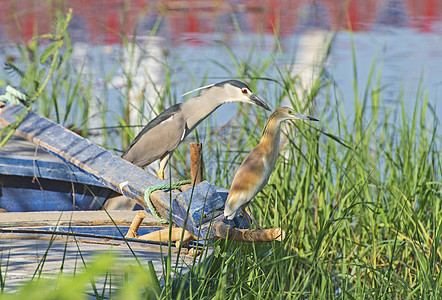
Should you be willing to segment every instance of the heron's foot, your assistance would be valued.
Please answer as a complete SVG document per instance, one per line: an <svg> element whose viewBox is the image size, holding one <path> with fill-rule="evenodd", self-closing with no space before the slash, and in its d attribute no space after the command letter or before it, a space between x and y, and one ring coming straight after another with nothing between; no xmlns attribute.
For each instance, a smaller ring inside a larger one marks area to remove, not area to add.
<svg viewBox="0 0 442 300"><path fill-rule="evenodd" d="M260 230L263 229L253 217L250 218L252 222L249 222L251 221L247 218L249 226L249 229L251 229L253 228L251 227L255 227L252 229L258 229ZM252 225L253 223L253 226Z"/></svg>
<svg viewBox="0 0 442 300"><path fill-rule="evenodd" d="M255 224L256 229L255 227L255 229L261 230L264 228L260 226L261 225Z"/></svg>
<svg viewBox="0 0 442 300"><path fill-rule="evenodd" d="M262 227L261 227L253 216L251 212L249 207L249 203L247 203L242 206L243 213L244 211L244 216L246 219L250 229L251 227L252 229L252 223L254 224L256 228L254 229L262 229Z"/></svg>
<svg viewBox="0 0 442 300"><path fill-rule="evenodd" d="M163 180L164 180L164 171L163 170L159 170L158 173L158 177Z"/></svg>
<svg viewBox="0 0 442 300"><path fill-rule="evenodd" d="M249 230L250 229L252 228L252 224L248 215L246 214L244 214L244 218L246 219L248 226Z"/></svg>
<svg viewBox="0 0 442 300"><path fill-rule="evenodd" d="M261 229L259 230L263 229L258 223L254 217L252 216L254 215L249 214L251 215L249 215L252 221L255 226L255 229Z"/></svg>

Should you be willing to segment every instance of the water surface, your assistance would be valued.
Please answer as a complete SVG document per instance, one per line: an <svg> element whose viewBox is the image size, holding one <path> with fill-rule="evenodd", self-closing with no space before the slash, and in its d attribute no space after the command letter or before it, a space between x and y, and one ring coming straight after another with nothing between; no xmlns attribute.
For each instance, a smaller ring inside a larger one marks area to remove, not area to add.
<svg viewBox="0 0 442 300"><path fill-rule="evenodd" d="M412 114L418 93L427 93L429 103L433 106L438 118L442 115L442 108L438 102L442 71L442 4L432 0L418 1L340 1L322 0L286 1L282 0L256 1L148 1L66 1L56 4L49 2L0 0L2 19L0 27L0 60L20 57L14 43L26 43L34 34L48 32L58 8L65 12L72 7L75 14L70 27L74 50L73 56L77 71L83 68L84 80L92 81L97 107L90 112L90 127L100 127L101 111L106 111L106 126L119 125L119 118L127 103L120 93L125 93L127 82L124 72L132 73L134 84L129 94L134 99L145 99L151 103L157 102L157 91L168 77L172 80L173 90L165 106L186 100L179 95L203 84L212 83L237 76L237 62L244 62L253 67L271 64L257 75L281 81L278 71L287 67L293 76L303 73L303 88L308 89L315 74L315 64L321 63L327 38L334 35L330 54L325 60L328 74L336 82L331 98L319 95L315 101L315 115L333 121L333 110L329 104L342 103L347 118L351 119L355 100L355 77L358 85L357 97L363 97L373 61L375 66L372 84L374 90L377 79L382 89L383 105L394 114L398 112L400 100L405 98L408 116ZM214 127L222 126L235 117L238 107L235 103L220 108L210 120ZM274 98L278 85L272 81L258 80L256 93L276 107ZM142 125L155 115L145 100L140 108L144 113L144 119L137 111L133 111L132 123ZM122 36L132 37L135 32L137 39L136 62L131 61L126 47L122 45ZM97 142L121 149L118 137L104 141L97 137ZM81 111L71 116L70 123L81 123ZM17 85L17 77L6 78ZM255 76L252 69L247 75Z"/></svg>

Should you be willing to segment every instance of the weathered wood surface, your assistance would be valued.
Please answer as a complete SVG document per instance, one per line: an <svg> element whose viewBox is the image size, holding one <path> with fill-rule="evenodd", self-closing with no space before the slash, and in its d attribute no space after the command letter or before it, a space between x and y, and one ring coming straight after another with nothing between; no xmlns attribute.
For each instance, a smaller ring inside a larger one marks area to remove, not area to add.
<svg viewBox="0 0 442 300"><path fill-rule="evenodd" d="M61 272L66 276L80 272L84 269L82 258L88 267L97 257L104 253L112 254L116 259L116 263L113 267L113 289L117 286L116 282L122 279L122 270L131 265L136 265L134 254L144 266L148 261L152 262L158 278L162 279L164 275L164 262L168 256L168 247L129 241L130 249L126 243L119 241L88 238L86 239L61 236L52 240L52 236L39 236L32 234L0 234L0 264L5 286L5 292L17 290L20 285L29 281L37 270L43 269L41 277L56 279ZM177 274L184 274L198 259L194 260L194 254L186 253L187 249L181 249L179 257L177 248L172 247L171 257L172 265L178 263ZM99 278L95 278L97 286L102 288L104 282ZM206 247L207 255L211 250ZM7 265L7 272L4 271ZM40 264L44 259L44 264Z"/></svg>
<svg viewBox="0 0 442 300"><path fill-rule="evenodd" d="M0 174L7 175L26 176L57 180L64 180L70 182L74 182L103 187L105 186L92 177L80 171L71 165L65 163L65 162L43 150L37 145L19 137L14 136L0 151Z"/></svg>
<svg viewBox="0 0 442 300"><path fill-rule="evenodd" d="M203 181L203 166L202 148L202 144L200 143L191 143L189 144L190 150L191 172L191 182L197 184L198 184Z"/></svg>
<svg viewBox="0 0 442 300"><path fill-rule="evenodd" d="M106 186L138 202L140 205L145 206L143 195L144 190L151 186L168 183L146 173L146 172L86 139L58 124L33 112L29 112L16 131L16 134L38 145L43 149L70 163L75 166L80 170ZM16 122L16 117L24 112L25 108L20 105L13 105L9 104L0 109L0 122L6 126Z"/></svg>
<svg viewBox="0 0 442 300"><path fill-rule="evenodd" d="M143 211L138 211L130 225L130 226L125 236L127 238L137 238L138 236L138 230L141 224L145 218L146 217L146 213Z"/></svg>
<svg viewBox="0 0 442 300"><path fill-rule="evenodd" d="M0 180L1 184L0 203L0 208L4 209L9 212L28 211L81 210L95 210L100 209L110 190L106 188L98 181L59 159L55 156L41 149L36 145L19 137L13 136L10 141L0 151Z"/></svg>
<svg viewBox="0 0 442 300"><path fill-rule="evenodd" d="M126 238L132 241L143 236L142 240L152 242L168 242L168 238L164 233L162 239L154 238L169 228L169 225L160 224L153 216L142 211L129 211L69 211L47 212L43 213L39 212L27 212L5 213L0 214L0 234L10 233L47 234L47 235L54 234L69 236L101 238L106 239L112 239L122 241ZM172 242L181 241L180 235L177 240L175 236L171 240ZM172 228L177 232L181 233L183 229L174 227ZM190 242L193 238L186 240L186 243ZM129 221L133 219L132 223Z"/></svg>
<svg viewBox="0 0 442 300"><path fill-rule="evenodd" d="M105 211L99 210L97 211L64 211L36 212L18 212L0 213L0 228L23 227L50 226L89 226L112 225L130 225L134 217L138 213L135 211ZM152 215L146 214L143 220L143 225L154 226L160 225Z"/></svg>

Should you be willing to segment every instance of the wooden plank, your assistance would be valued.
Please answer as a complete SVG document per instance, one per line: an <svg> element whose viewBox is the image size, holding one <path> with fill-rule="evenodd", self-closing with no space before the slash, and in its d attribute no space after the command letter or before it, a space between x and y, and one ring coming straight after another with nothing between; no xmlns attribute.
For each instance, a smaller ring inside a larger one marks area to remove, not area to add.
<svg viewBox="0 0 442 300"><path fill-rule="evenodd" d="M203 169L204 163L203 165L202 147L202 143L191 143L189 144L190 148L190 152L191 170L191 182L197 184L198 184L203 181Z"/></svg>
<svg viewBox="0 0 442 300"><path fill-rule="evenodd" d="M100 211L54 211L42 213L40 212L18 212L0 213L0 228L4 228L21 226L25 227L30 226L54 226L58 225L62 226L73 225L71 226L94 225L113 225L114 221L118 225L130 225L137 212L138 211L123 211L117 210L104 212L106 211L98 210ZM151 214L147 214L143 221L143 225L158 225L157 221Z"/></svg>
<svg viewBox="0 0 442 300"><path fill-rule="evenodd" d="M132 218L137 215L137 211L55 211L46 213L36 212L4 213L0 214L0 234L11 233L44 234L42 233L50 234L53 232L71 234L77 234L78 237L84 236L96 238L100 237L110 239L114 238L121 239L128 232L130 223ZM138 213L143 213L144 217L141 224L143 225L139 232L141 234L148 234L165 228L164 224L159 224L154 217L139 210Z"/></svg>
<svg viewBox="0 0 442 300"><path fill-rule="evenodd" d="M13 136L9 142L0 150L0 174L5 175L25 176L49 179L58 180L63 180L69 182L81 183L94 186L105 187L100 182L61 160L55 156L50 154L34 144L19 137Z"/></svg>
<svg viewBox="0 0 442 300"><path fill-rule="evenodd" d="M145 189L153 185L164 184L166 182L150 175L148 173L95 144L58 124L31 111L17 129L16 134L38 145L45 150L55 155L64 161L72 164L104 185L130 198L135 200L141 205L145 206L143 198L143 193ZM24 107L20 105L13 105L9 104L0 110L0 120L5 126L16 122L16 117L25 111Z"/></svg>
<svg viewBox="0 0 442 300"><path fill-rule="evenodd" d="M196 229L203 223L209 222L212 218L221 214L225 201L213 186L208 181L204 181L196 186L199 188L189 189L177 195L176 199L173 203L173 209L185 208L185 211L181 214L182 218L175 220L178 226L183 227L186 221L191 224L192 228ZM196 232L191 232L196 235Z"/></svg>

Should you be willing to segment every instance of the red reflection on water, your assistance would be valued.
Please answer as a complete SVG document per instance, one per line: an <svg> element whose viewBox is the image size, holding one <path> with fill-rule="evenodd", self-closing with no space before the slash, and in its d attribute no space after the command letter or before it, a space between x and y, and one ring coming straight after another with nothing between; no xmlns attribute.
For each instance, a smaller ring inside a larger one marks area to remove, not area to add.
<svg viewBox="0 0 442 300"><path fill-rule="evenodd" d="M20 0L0 0L1 19L0 26L0 41L17 42L27 41L36 35L49 32L57 11L66 12L68 8L73 8L74 16L70 29L74 40L103 44L112 44L119 43L123 35L148 34L158 18L163 19L160 29L172 38L179 38L186 34L235 33L234 18L242 32L269 33L279 32L282 36L291 34L298 30L323 28L332 30L345 29L360 31L372 30L373 26L384 25L403 27L411 27L423 32L438 30L437 26L442 19L442 1L434 0L307 0L240 0L234 1L204 0L166 0L148 1L134 0L130 1L122 0L74 0L62 2L54 1Z"/></svg>

